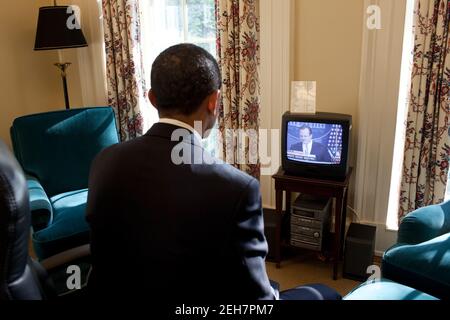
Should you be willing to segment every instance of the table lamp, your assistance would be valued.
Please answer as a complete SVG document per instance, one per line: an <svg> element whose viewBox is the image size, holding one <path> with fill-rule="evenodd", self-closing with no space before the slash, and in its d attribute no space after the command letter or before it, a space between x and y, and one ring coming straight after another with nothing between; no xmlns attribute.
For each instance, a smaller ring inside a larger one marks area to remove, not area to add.
<svg viewBox="0 0 450 320"><path fill-rule="evenodd" d="M76 16L71 6L58 6L55 1L53 6L40 7L39 12L34 50L58 50L63 49L84 47L88 46ZM72 64L68 62L62 63L61 61L58 63L53 64L60 69L63 85L66 109L70 109L66 76L66 69Z"/></svg>

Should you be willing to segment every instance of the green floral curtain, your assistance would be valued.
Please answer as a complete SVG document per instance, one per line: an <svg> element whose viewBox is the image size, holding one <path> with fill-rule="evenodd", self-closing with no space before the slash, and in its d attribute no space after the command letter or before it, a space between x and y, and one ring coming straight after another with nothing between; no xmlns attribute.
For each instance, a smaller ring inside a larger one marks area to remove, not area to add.
<svg viewBox="0 0 450 320"><path fill-rule="evenodd" d="M257 178L260 178L260 164L258 154L258 134L260 119L260 87L259 74L260 56L258 0L216 0L217 38L218 59L221 69L223 80L221 95L221 107L218 124L220 133L218 138L219 148L218 157Z"/></svg>
<svg viewBox="0 0 450 320"><path fill-rule="evenodd" d="M416 209L424 206L439 203L444 200L447 181L450 150L449 137L449 99L450 77L450 43L449 32L450 10L450 0L418 0L415 15L414 31L415 35L413 69L406 133L406 139L402 181L400 193L400 203L399 218Z"/></svg>

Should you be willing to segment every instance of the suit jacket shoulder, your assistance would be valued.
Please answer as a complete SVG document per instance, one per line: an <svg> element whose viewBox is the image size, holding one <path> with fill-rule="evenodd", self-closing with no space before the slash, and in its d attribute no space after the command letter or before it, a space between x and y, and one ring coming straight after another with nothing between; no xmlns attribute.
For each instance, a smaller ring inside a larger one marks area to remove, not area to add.
<svg viewBox="0 0 450 320"><path fill-rule="evenodd" d="M143 137L108 148L99 154L93 164L90 176L87 213L92 232L91 245L93 259L92 288L100 288L103 294L144 290L150 289L163 295L168 293L172 297L191 297L211 299L238 297L245 299L273 299L274 295L269 283L264 262L268 249L264 234L261 198L258 180L225 163L210 164L210 154L204 153L206 163L175 165L171 159L173 148L180 143L188 144L191 150L201 151L201 147L194 140L172 141L171 134L176 127L165 124L157 124Z"/></svg>

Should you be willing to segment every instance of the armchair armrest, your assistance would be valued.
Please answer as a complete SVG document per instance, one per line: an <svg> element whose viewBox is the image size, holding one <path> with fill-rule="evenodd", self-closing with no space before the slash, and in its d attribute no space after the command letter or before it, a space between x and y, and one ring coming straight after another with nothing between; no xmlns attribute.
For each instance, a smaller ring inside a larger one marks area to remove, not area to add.
<svg viewBox="0 0 450 320"><path fill-rule="evenodd" d="M53 211L51 203L45 191L37 178L27 175L26 178L29 192L30 202L30 207L32 222L33 231L37 231L46 227L50 224L53 218Z"/></svg>
<svg viewBox="0 0 450 320"><path fill-rule="evenodd" d="M82 259L90 256L90 245L88 244L65 251L38 262L32 259L30 259L33 269L43 288L48 299L64 299L64 297L70 298L84 297L86 293L86 287L88 276L87 276L83 285L82 290L67 290L65 279L61 280L60 272L67 272L63 269L71 265L76 265Z"/></svg>
<svg viewBox="0 0 450 320"><path fill-rule="evenodd" d="M450 232L450 201L445 203L437 205L432 205L418 209L406 216L400 223L398 234L398 243L401 244L413 244L412 245L424 242Z"/></svg>
<svg viewBox="0 0 450 320"><path fill-rule="evenodd" d="M83 258L91 256L90 245L88 244L81 246L59 253L39 262L46 270L48 272L52 270L71 263L75 264L77 260Z"/></svg>

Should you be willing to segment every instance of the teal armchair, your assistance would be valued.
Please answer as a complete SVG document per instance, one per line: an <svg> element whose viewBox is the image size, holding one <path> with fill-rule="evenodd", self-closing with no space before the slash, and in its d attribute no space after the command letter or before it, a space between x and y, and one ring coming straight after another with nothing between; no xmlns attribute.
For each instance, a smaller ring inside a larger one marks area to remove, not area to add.
<svg viewBox="0 0 450 320"><path fill-rule="evenodd" d="M385 279L379 279L381 280L370 282L366 282L357 287L344 297L343 300L440 300L435 297L410 287Z"/></svg>
<svg viewBox="0 0 450 320"><path fill-rule="evenodd" d="M437 205L433 205L421 208L407 215L401 222L399 226L398 236L398 240L396 244L385 252L382 262L382 269L383 277L414 288L442 299L450 299L450 201Z"/></svg>
<svg viewBox="0 0 450 320"><path fill-rule="evenodd" d="M32 240L34 249L39 259L43 259L68 249L89 243L89 227L85 220L85 211L87 199L88 178L91 164L95 156L103 149L119 142L113 109L109 107L95 107L93 108L75 109L38 114L21 117L14 120L11 130L11 136L14 152L26 175L30 198L30 204L32 220Z"/></svg>
<svg viewBox="0 0 450 320"><path fill-rule="evenodd" d="M386 251L383 256L381 269L383 278L379 281L372 283L364 283L346 296L343 300L425 300L450 299L450 201L441 204L424 207L416 210L407 215L401 222L399 226L397 243Z"/></svg>

